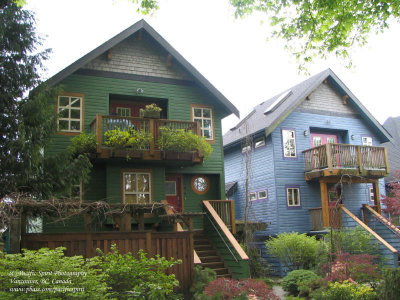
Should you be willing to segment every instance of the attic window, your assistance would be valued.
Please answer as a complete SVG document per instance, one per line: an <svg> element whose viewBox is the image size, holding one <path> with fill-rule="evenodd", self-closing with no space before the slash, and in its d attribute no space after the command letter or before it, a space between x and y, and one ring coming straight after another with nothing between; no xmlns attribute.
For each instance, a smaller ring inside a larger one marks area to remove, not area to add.
<svg viewBox="0 0 400 300"><path fill-rule="evenodd" d="M264 114L265 114L269 113L273 111L284 101L292 94L292 91L290 90L283 92L264 112Z"/></svg>

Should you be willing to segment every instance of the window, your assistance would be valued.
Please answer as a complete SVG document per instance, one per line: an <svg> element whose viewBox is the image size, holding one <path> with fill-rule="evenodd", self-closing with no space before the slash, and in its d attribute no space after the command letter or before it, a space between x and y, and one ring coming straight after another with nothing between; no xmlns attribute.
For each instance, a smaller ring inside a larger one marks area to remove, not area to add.
<svg viewBox="0 0 400 300"><path fill-rule="evenodd" d="M373 142L372 137L368 136L363 136L362 139L362 145L365 146L372 146L373 144Z"/></svg>
<svg viewBox="0 0 400 300"><path fill-rule="evenodd" d="M250 201L254 201L257 200L257 193L256 192L253 192L249 193L249 199Z"/></svg>
<svg viewBox="0 0 400 300"><path fill-rule="evenodd" d="M151 173L143 172L123 172L123 203L152 203L151 192Z"/></svg>
<svg viewBox="0 0 400 300"><path fill-rule="evenodd" d="M375 203L375 195L373 187L370 187L369 190L369 197L371 202Z"/></svg>
<svg viewBox="0 0 400 300"><path fill-rule="evenodd" d="M203 175L197 175L193 177L191 183L192 189L195 193L200 194L204 194L208 191L210 187L210 183L208 177L207 177Z"/></svg>
<svg viewBox="0 0 400 300"><path fill-rule="evenodd" d="M57 106L58 118L58 122L57 127L58 131L67 132L81 132L83 128L83 121L82 123L83 118L82 114L83 102L83 96L63 95L58 97Z"/></svg>
<svg viewBox="0 0 400 300"><path fill-rule="evenodd" d="M131 115L131 109L129 108L121 107L117 107L116 110L117 115L119 116L126 117L130 117Z"/></svg>
<svg viewBox="0 0 400 300"><path fill-rule="evenodd" d="M287 202L287 206L290 207L300 207L300 188L288 187L290 188L286 188Z"/></svg>
<svg viewBox="0 0 400 300"><path fill-rule="evenodd" d="M165 184L165 192L166 196L175 196L177 195L176 188L176 182L174 181L166 181Z"/></svg>
<svg viewBox="0 0 400 300"><path fill-rule="evenodd" d="M43 221L42 217L27 217L27 229L26 227L27 233L43 233Z"/></svg>
<svg viewBox="0 0 400 300"><path fill-rule="evenodd" d="M314 136L312 137L313 139L313 147L317 147L322 145L322 141L320 136Z"/></svg>
<svg viewBox="0 0 400 300"><path fill-rule="evenodd" d="M295 131L291 130L283 129L282 132L282 138L283 152L284 158L296 158L297 153L296 152L296 151Z"/></svg>
<svg viewBox="0 0 400 300"><path fill-rule="evenodd" d="M267 199L268 195L268 194L267 190L260 190L262 191L258 191L258 199Z"/></svg>
<svg viewBox="0 0 400 300"><path fill-rule="evenodd" d="M201 133L206 139L206 140L210 140L210 141L214 139L213 126L213 113L212 108L204 107L192 107L192 121L200 123Z"/></svg>
<svg viewBox="0 0 400 300"><path fill-rule="evenodd" d="M261 147L265 145L265 137L262 137L255 139L254 143L254 147L257 148Z"/></svg>
<svg viewBox="0 0 400 300"><path fill-rule="evenodd" d="M242 148L242 153L246 153L250 151L251 151L251 146L249 145L244 145Z"/></svg>

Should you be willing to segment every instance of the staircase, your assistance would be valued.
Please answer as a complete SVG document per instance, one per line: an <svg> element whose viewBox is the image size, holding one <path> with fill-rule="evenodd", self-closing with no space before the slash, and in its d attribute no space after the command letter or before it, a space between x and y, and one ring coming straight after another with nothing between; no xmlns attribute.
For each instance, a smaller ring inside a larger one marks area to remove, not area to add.
<svg viewBox="0 0 400 300"><path fill-rule="evenodd" d="M217 278L225 277L229 278L232 277L228 269L225 265L223 260L215 249L205 233L203 231L199 231L194 234L194 249L201 261L201 266L209 268L214 270L217 274Z"/></svg>

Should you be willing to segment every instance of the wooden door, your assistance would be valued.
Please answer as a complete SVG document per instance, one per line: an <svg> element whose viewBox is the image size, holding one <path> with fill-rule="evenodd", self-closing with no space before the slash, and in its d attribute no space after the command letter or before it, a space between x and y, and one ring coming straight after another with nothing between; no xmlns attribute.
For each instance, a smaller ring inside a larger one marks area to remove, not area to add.
<svg viewBox="0 0 400 300"><path fill-rule="evenodd" d="M171 175L166 175L165 186L166 201L173 207L174 212L181 212L182 210L182 202L183 198L182 189L182 176L173 174L175 175L169 174Z"/></svg>
<svg viewBox="0 0 400 300"><path fill-rule="evenodd" d="M110 114L113 115L127 116L134 117L140 117L140 109L145 107L146 104L144 103L130 101L118 100L111 100L110 103Z"/></svg>
<svg viewBox="0 0 400 300"><path fill-rule="evenodd" d="M329 143L338 143L338 139L337 135L331 134L313 133L311 133L311 141L312 147L315 147Z"/></svg>

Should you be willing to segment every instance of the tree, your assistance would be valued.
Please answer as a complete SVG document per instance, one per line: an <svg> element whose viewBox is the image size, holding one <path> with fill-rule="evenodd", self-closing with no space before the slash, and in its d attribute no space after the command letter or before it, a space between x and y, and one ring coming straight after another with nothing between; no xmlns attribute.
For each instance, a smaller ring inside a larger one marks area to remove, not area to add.
<svg viewBox="0 0 400 300"><path fill-rule="evenodd" d="M398 170L394 172L393 176L394 178L392 182L388 184L388 195L384 196L383 195L382 202L385 207L384 206L383 210L385 213L389 213L391 217L396 217L400 216L400 170Z"/></svg>
<svg viewBox="0 0 400 300"><path fill-rule="evenodd" d="M252 14L255 10L270 15L270 25L278 29L272 32L272 36L284 39L288 43L287 47L296 57L300 64L299 68L304 68L305 63L310 62L316 55L325 58L328 54L333 53L338 57L347 59L351 66L351 60L348 49L354 46L362 46L366 44L368 36L371 31L378 33L383 31L389 27L389 22L392 17L399 20L400 12L400 1L348 0L243 0L230 0L231 4L236 8L235 15L241 17Z"/></svg>
<svg viewBox="0 0 400 300"><path fill-rule="evenodd" d="M87 177L91 166L88 156L80 155L75 157L70 153L66 152L56 156L44 155L44 150L50 141L55 129L54 99L59 90L48 87L40 82L40 73L42 69L42 61L47 59L50 50L38 51L41 41L35 31L35 22L32 13L19 7L12 1L0 1L0 152L0 198L13 193L26 193L39 199L63 193L82 179Z"/></svg>

